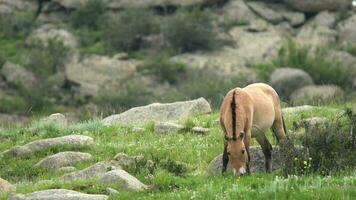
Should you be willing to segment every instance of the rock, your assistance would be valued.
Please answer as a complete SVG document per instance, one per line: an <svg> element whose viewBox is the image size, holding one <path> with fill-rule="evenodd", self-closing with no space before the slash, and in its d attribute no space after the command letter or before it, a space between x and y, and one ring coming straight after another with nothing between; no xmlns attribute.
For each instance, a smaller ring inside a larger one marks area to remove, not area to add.
<svg viewBox="0 0 356 200"><path fill-rule="evenodd" d="M353 14L352 16L343 21L339 23L337 28L339 33L338 36L338 43L342 46L347 48L348 47L356 47L356 14Z"/></svg>
<svg viewBox="0 0 356 200"><path fill-rule="evenodd" d="M2 193L4 193L12 191L15 187L7 181L1 178L0 179L0 197Z"/></svg>
<svg viewBox="0 0 356 200"><path fill-rule="evenodd" d="M327 55L326 58L330 61L335 63L339 63L342 65L339 65L340 71L342 71L342 73L347 74L349 80L345 80L352 84L353 83L353 79L356 78L356 57L347 52L343 51L334 50L330 50Z"/></svg>
<svg viewBox="0 0 356 200"><path fill-rule="evenodd" d="M299 126L303 127L308 133L312 133L315 131L313 130L318 130L319 128L326 127L327 123L328 125L328 120L326 118L316 117L310 117L312 118L307 118L300 121Z"/></svg>
<svg viewBox="0 0 356 200"><path fill-rule="evenodd" d="M236 22L243 23L241 24L247 23L258 18L254 12L250 10L250 9L243 0L234 0L232 1L228 1L222 8L217 11L217 13L219 16L219 20L221 23L232 22Z"/></svg>
<svg viewBox="0 0 356 200"><path fill-rule="evenodd" d="M306 45L313 47L323 46L324 45L336 42L337 32L337 31L333 29L333 27L336 22L336 17L335 13L331 13L326 11L319 13L315 18L311 20L302 27L297 35L297 42L301 44Z"/></svg>
<svg viewBox="0 0 356 200"><path fill-rule="evenodd" d="M67 181L71 181L79 179L83 179L96 178L102 177L104 174L110 171L120 168L119 165L112 162L99 162L82 170L73 172L65 175L61 178Z"/></svg>
<svg viewBox="0 0 356 200"><path fill-rule="evenodd" d="M308 103L313 104L317 104L330 101L339 100L344 97L344 92L340 87L333 85L325 85L321 86L308 86L301 88L297 90L291 94L290 98L294 105L295 104L304 104Z"/></svg>
<svg viewBox="0 0 356 200"><path fill-rule="evenodd" d="M86 57L80 61L68 63L66 66L66 76L69 82L70 82L78 86L77 87L74 92L74 95L78 96L78 98L84 98L97 96L99 92L99 87L101 92L107 91L111 94L120 92L119 88L129 79L132 78L136 71L136 67L138 64L138 62L134 60L122 60L114 59L109 57L96 55L92 55L87 57Z"/></svg>
<svg viewBox="0 0 356 200"><path fill-rule="evenodd" d="M154 128L154 132L157 133L176 133L184 129L184 126L177 124L169 122L156 122Z"/></svg>
<svg viewBox="0 0 356 200"><path fill-rule="evenodd" d="M45 1L47 2L42 2L42 8L41 12L38 16L36 20L41 24L63 24L63 22L67 22L69 17L68 12L62 5L56 2L52 1Z"/></svg>
<svg viewBox="0 0 356 200"><path fill-rule="evenodd" d="M133 1L129 0L110 0L108 6L108 8L114 10L118 10L127 8L132 7L150 7L148 8L155 7L164 7L168 6L181 7L186 7L204 5L213 5L221 2L225 2L227 0L168 0L170 1L164 0L137 0Z"/></svg>
<svg viewBox="0 0 356 200"><path fill-rule="evenodd" d="M43 151L52 147L59 146L74 147L78 148L79 147L88 147L93 145L94 141L92 137L81 135L70 135L66 136L47 139L43 139L31 142L25 145L21 146L14 147L2 153L2 154L10 156L15 156L15 157L28 155L32 154L36 152Z"/></svg>
<svg viewBox="0 0 356 200"><path fill-rule="evenodd" d="M275 4L260 2L252 1L247 3L250 8L256 13L264 19L274 24L277 24L285 20L291 23L291 25L296 26L301 24L305 22L305 14L293 11L292 11L288 9L282 4Z"/></svg>
<svg viewBox="0 0 356 200"><path fill-rule="evenodd" d="M70 10L71 9L77 9L83 6L88 0L51 0L54 2L65 8Z"/></svg>
<svg viewBox="0 0 356 200"><path fill-rule="evenodd" d="M39 191L28 194L23 195L21 194L16 194L10 195L9 200L107 200L108 196L104 195L100 195L86 194L70 190L62 189L51 189L47 190Z"/></svg>
<svg viewBox="0 0 356 200"><path fill-rule="evenodd" d="M343 113L344 111L340 109L329 108L313 106L308 105L305 105L301 106L291 107L283 108L282 110L283 114L297 114L303 112L309 112L313 110L321 109L326 110L329 112L334 112L336 114Z"/></svg>
<svg viewBox="0 0 356 200"><path fill-rule="evenodd" d="M34 30L26 40L26 44L30 46L38 46L38 42L40 42L46 47L47 47L50 40L54 40L56 39L62 41L64 46L70 48L70 49L74 49L78 47L78 42L75 36L67 30L58 27L54 25L46 24L41 26L38 29Z"/></svg>
<svg viewBox="0 0 356 200"><path fill-rule="evenodd" d="M137 179L125 171L120 169L116 169L118 170L113 170L109 172L107 172L104 176L100 178L100 182L107 184L116 184L126 190L137 191L141 191L147 189L148 187Z"/></svg>
<svg viewBox="0 0 356 200"><path fill-rule="evenodd" d="M62 128L64 128L68 126L68 121L67 119L63 114L59 113L54 113L47 117L42 119L41 122L44 123L49 123L54 124Z"/></svg>
<svg viewBox="0 0 356 200"><path fill-rule="evenodd" d="M145 129L140 127L133 127L132 132L137 133L141 133L145 131Z"/></svg>
<svg viewBox="0 0 356 200"><path fill-rule="evenodd" d="M75 167L71 166L67 167L62 167L58 169L58 172L65 173L67 173L72 172L77 170Z"/></svg>
<svg viewBox="0 0 356 200"><path fill-rule="evenodd" d="M303 87L314 84L313 80L309 74L304 71L300 69L292 68L278 68L270 75L270 79L269 83L278 93L281 97L283 97L287 98L296 90Z"/></svg>
<svg viewBox="0 0 356 200"><path fill-rule="evenodd" d="M200 98L195 100L163 104L159 103L150 104L150 105L133 108L127 111L120 114L110 116L104 119L103 120L104 124L108 125L117 123L120 124L146 123L152 121L175 121L187 117L211 113L211 108L208 102L204 98Z"/></svg>
<svg viewBox="0 0 356 200"><path fill-rule="evenodd" d="M0 0L0 15L8 14L27 13L35 14L35 13L37 10L38 9L37 2L32 0Z"/></svg>
<svg viewBox="0 0 356 200"><path fill-rule="evenodd" d="M249 25L247 30L251 32L261 32L268 31L268 23L265 21L261 19L258 19L251 21Z"/></svg>
<svg viewBox="0 0 356 200"><path fill-rule="evenodd" d="M209 128L197 127L193 127L192 130L192 132L199 134L205 134L209 132L211 130Z"/></svg>
<svg viewBox="0 0 356 200"><path fill-rule="evenodd" d="M22 125L28 122L29 120L30 119L26 116L24 116L13 114L8 114L0 113L0 125L12 125L17 124Z"/></svg>
<svg viewBox="0 0 356 200"><path fill-rule="evenodd" d="M37 85L37 81L33 73L27 70L23 67L19 65L8 62L6 62L1 69L0 74L1 72L1 74L9 84L16 85L21 84L21 86L26 87L24 88L30 89L36 86Z"/></svg>
<svg viewBox="0 0 356 200"><path fill-rule="evenodd" d="M60 168L65 167L72 166L80 162L88 160L92 158L92 155L88 153L76 152L68 151L66 152L61 152L51 156L49 156L45 158L36 164L35 167L36 167L53 170L57 170Z"/></svg>
<svg viewBox="0 0 356 200"><path fill-rule="evenodd" d="M140 155L138 156L130 156L124 153L117 153L119 154L115 155L114 159L119 166L126 170L131 169L140 169L145 168L149 170L149 171L153 171L155 166L153 161L149 160L148 160L144 157Z"/></svg>
<svg viewBox="0 0 356 200"><path fill-rule="evenodd" d="M292 7L297 10L304 12L319 12L325 10L329 10L334 11L339 10L343 10L347 9L351 7L351 2L353 1L347 0L337 0L339 1L331 0L286 0L286 4L287 3Z"/></svg>
<svg viewBox="0 0 356 200"><path fill-rule="evenodd" d="M118 195L119 193L120 192L112 188L108 187L107 189L106 187L106 192L110 195Z"/></svg>
<svg viewBox="0 0 356 200"><path fill-rule="evenodd" d="M250 163L250 170L252 173L257 172L264 172L265 170L265 158L263 154L262 150L260 146L251 146L250 149L250 154L251 158ZM222 173L222 154L220 154L212 160L208 166L207 173L207 174L211 176L214 175L221 175ZM280 148L275 146L274 145L272 152L272 169L274 170L279 169L281 168L283 164L282 162ZM232 171L232 170L231 166L229 161L227 172ZM306 150L298 146L297 150L300 151L304 151Z"/></svg>

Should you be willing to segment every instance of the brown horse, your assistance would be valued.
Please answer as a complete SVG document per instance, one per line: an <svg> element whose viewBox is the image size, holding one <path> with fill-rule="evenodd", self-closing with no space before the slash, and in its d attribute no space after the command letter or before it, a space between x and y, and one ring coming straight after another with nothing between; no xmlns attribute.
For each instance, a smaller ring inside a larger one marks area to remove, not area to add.
<svg viewBox="0 0 356 200"><path fill-rule="evenodd" d="M220 121L224 134L223 170L225 173L229 159L235 175L242 175L249 172L249 163L250 159L249 148L251 137L254 137L261 146L265 157L266 172L272 171L271 154L272 146L265 135L266 131L271 128L278 141L280 142L286 138L286 131L284 121L282 115L280 101L278 94L273 88L266 84L260 83L256 83L243 88L236 88L229 91L223 100L220 111Z"/></svg>

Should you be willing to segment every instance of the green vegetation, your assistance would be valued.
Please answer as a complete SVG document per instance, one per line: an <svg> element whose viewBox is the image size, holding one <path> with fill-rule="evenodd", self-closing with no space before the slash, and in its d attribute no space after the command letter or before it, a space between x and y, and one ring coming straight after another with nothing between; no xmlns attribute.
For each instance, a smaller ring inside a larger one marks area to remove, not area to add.
<svg viewBox="0 0 356 200"><path fill-rule="evenodd" d="M85 5L76 10L72 12L70 17L70 21L75 28L88 28L94 30L95 30L99 29L100 25L103 21L102 19L105 12L106 6L105 2L100 0L88 0Z"/></svg>
<svg viewBox="0 0 356 200"><path fill-rule="evenodd" d="M156 75L158 79L161 83L166 81L171 84L176 84L186 72L187 68L184 64L174 62L169 60L169 56L164 54L161 55L158 55L152 58L150 58L142 64L143 65L138 66L138 71L142 73L143 74L152 74Z"/></svg>
<svg viewBox="0 0 356 200"><path fill-rule="evenodd" d="M165 40L170 44L172 48L177 50L180 52L190 52L198 50L211 50L217 48L219 42L213 24L213 17L209 11L197 9L191 10L185 10L179 11L167 21L165 25L163 25L163 32Z"/></svg>
<svg viewBox="0 0 356 200"><path fill-rule="evenodd" d="M94 137L95 145L89 148L53 148L44 152L40 152L22 159L5 156L0 161L0 177L13 182L20 182L17 187L17 193L27 193L44 189L57 188L63 188L95 194L106 194L105 187L110 187L121 190L117 185L109 185L101 184L94 179L70 182L64 182L59 179L64 173L38 169L31 167L43 157L65 150L77 150L91 153L94 157L90 160L76 165L77 169L82 169L97 162L112 159L116 153L123 152L129 155L142 155L158 164L152 172L148 171L144 168L134 169L127 169L130 173L152 188L144 192L136 192L120 191L119 195L111 195L109 199L185 199L189 198L200 199L222 198L229 199L235 198L254 199L312 199L316 198L329 199L352 199L356 194L356 178L355 169L335 169L331 171L330 176L323 176L313 172L307 176L289 176L283 179L283 172L279 170L270 174L262 173L256 173L246 176L237 178L229 174L223 176L207 177L205 171L209 163L214 157L222 152L221 128L213 121L219 116L215 114L187 119L192 124L211 128L211 132L204 136L186 132L171 134L153 134L151 127L142 133L133 133L131 127L117 126L105 126L98 120L94 120L71 125L67 128L62 128L53 124L45 124L41 122L34 122L28 126L21 128L0 128L0 137L2 141L0 148L1 152L14 146L23 144L41 138L55 137L74 133L88 135ZM321 107L306 112L285 114L288 129L291 130L293 122L297 122L302 118L312 116L326 117L330 120L336 119L335 110L325 107ZM346 151L340 148L330 147L333 152ZM313 150L317 150L321 147L312 145ZM252 145L258 145L254 139ZM0 197L0 199L6 199L6 195ZM270 132L267 137L273 137ZM300 144L299 140L295 141Z"/></svg>
<svg viewBox="0 0 356 200"><path fill-rule="evenodd" d="M0 98L0 112L5 113L15 113L22 112L27 109L27 104L23 98L16 96L3 96L3 94Z"/></svg>
<svg viewBox="0 0 356 200"><path fill-rule="evenodd" d="M303 70L310 74L316 83L321 84L334 84L347 87L349 85L348 80L349 75L345 68L341 64L327 58L327 49L317 49L315 53L312 53L308 47L302 47L293 41L289 39L285 46L284 46L278 51L278 56L269 63L258 64L255 66L259 73L261 77L267 80L272 71L277 68L282 67L289 67L298 68Z"/></svg>
<svg viewBox="0 0 356 200"><path fill-rule="evenodd" d="M10 38L23 37L27 36L33 28L35 24L34 22L36 17L31 14L27 13L19 13L15 15L11 14L2 14L0 17L0 33L4 34L5 36Z"/></svg>

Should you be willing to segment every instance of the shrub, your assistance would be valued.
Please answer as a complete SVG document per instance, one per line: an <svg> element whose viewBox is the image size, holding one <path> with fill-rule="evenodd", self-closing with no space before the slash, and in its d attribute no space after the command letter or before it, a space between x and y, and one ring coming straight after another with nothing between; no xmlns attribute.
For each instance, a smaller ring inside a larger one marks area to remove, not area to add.
<svg viewBox="0 0 356 200"><path fill-rule="evenodd" d="M26 111L27 107L28 109L26 101L22 98L17 96L3 96L1 97L0 98L0 112L5 113L20 113Z"/></svg>
<svg viewBox="0 0 356 200"><path fill-rule="evenodd" d="M107 39L108 39L107 44L109 51L132 51L141 49L141 44L143 37L150 35L158 31L158 27L155 21L154 15L150 10L142 8L132 8L124 11L120 15L111 16L106 24L103 28Z"/></svg>
<svg viewBox="0 0 356 200"><path fill-rule="evenodd" d="M316 83L321 84L334 84L342 86L348 86L348 74L342 64L327 59L327 49L318 48L313 54L308 47L302 47L297 44L292 40L288 40L287 44L279 50L277 58L273 59L271 63L257 64L255 66L261 77L261 78L268 79L269 74L271 74L274 69L281 67L289 67L298 68L303 70L310 74Z"/></svg>
<svg viewBox="0 0 356 200"><path fill-rule="evenodd" d="M35 17L33 14L25 13L19 13L17 14L1 14L0 17L0 33L4 34L7 37L23 37L30 33L30 32L34 26Z"/></svg>
<svg viewBox="0 0 356 200"><path fill-rule="evenodd" d="M346 123L339 120L331 122L324 127L320 127L311 131L306 130L303 140L303 145L309 149L309 153L311 158L311 169L315 172L320 173L324 175L328 175L334 172L356 166L356 153L355 136L356 135L352 134L351 127L353 122L348 119Z"/></svg>
<svg viewBox="0 0 356 200"><path fill-rule="evenodd" d="M83 6L71 13L70 20L70 21L75 28L81 28L83 27L88 28L93 30L97 30L100 26L101 20L106 9L106 6L105 1L99 0L90 0L86 2L84 6Z"/></svg>
<svg viewBox="0 0 356 200"><path fill-rule="evenodd" d="M62 41L58 39L53 39L49 41L47 46L46 46L39 42L39 45L33 48L29 56L29 61L26 66L30 68L35 74L41 78L47 78L51 75L55 74L59 69L64 67L65 62L68 55L68 48L64 45Z"/></svg>
<svg viewBox="0 0 356 200"><path fill-rule="evenodd" d="M157 172L156 170L153 180L153 184L161 190L166 189L172 189L172 187L175 187L175 177L170 173L164 170L158 170Z"/></svg>
<svg viewBox="0 0 356 200"><path fill-rule="evenodd" d="M211 50L217 47L218 45L217 33L214 31L214 27L212 23L213 19L212 14L208 11L204 11L197 9L190 10L182 10L177 12L171 19L167 20L163 27L163 31L164 37L171 47L181 52L190 52L198 50Z"/></svg>
<svg viewBox="0 0 356 200"><path fill-rule="evenodd" d="M138 69L141 73L146 74L152 74L158 77L158 78L160 82L164 82L166 81L171 84L174 84L178 82L182 76L186 71L186 66L183 64L170 61L168 56L163 54L164 55L159 55L149 59L145 61L142 65L138 66Z"/></svg>

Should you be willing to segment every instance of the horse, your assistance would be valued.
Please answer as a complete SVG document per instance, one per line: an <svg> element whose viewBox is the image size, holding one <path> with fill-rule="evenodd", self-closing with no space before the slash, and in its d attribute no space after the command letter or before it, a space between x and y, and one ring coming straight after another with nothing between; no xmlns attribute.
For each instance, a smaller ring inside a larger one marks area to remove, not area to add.
<svg viewBox="0 0 356 200"><path fill-rule="evenodd" d="M224 98L220 110L220 123L223 130L224 136L223 166L222 173L226 171L229 160L230 161L234 174L239 175L249 174L250 172L249 164L250 160L249 146L251 138L255 138L262 148L265 159L265 167L267 172L271 172L272 168L271 156L272 147L265 134L267 130L271 128L278 142L281 143L286 137L286 128L282 114L279 96L275 90L269 85L262 83L255 83L242 88L237 87L229 91Z"/></svg>

